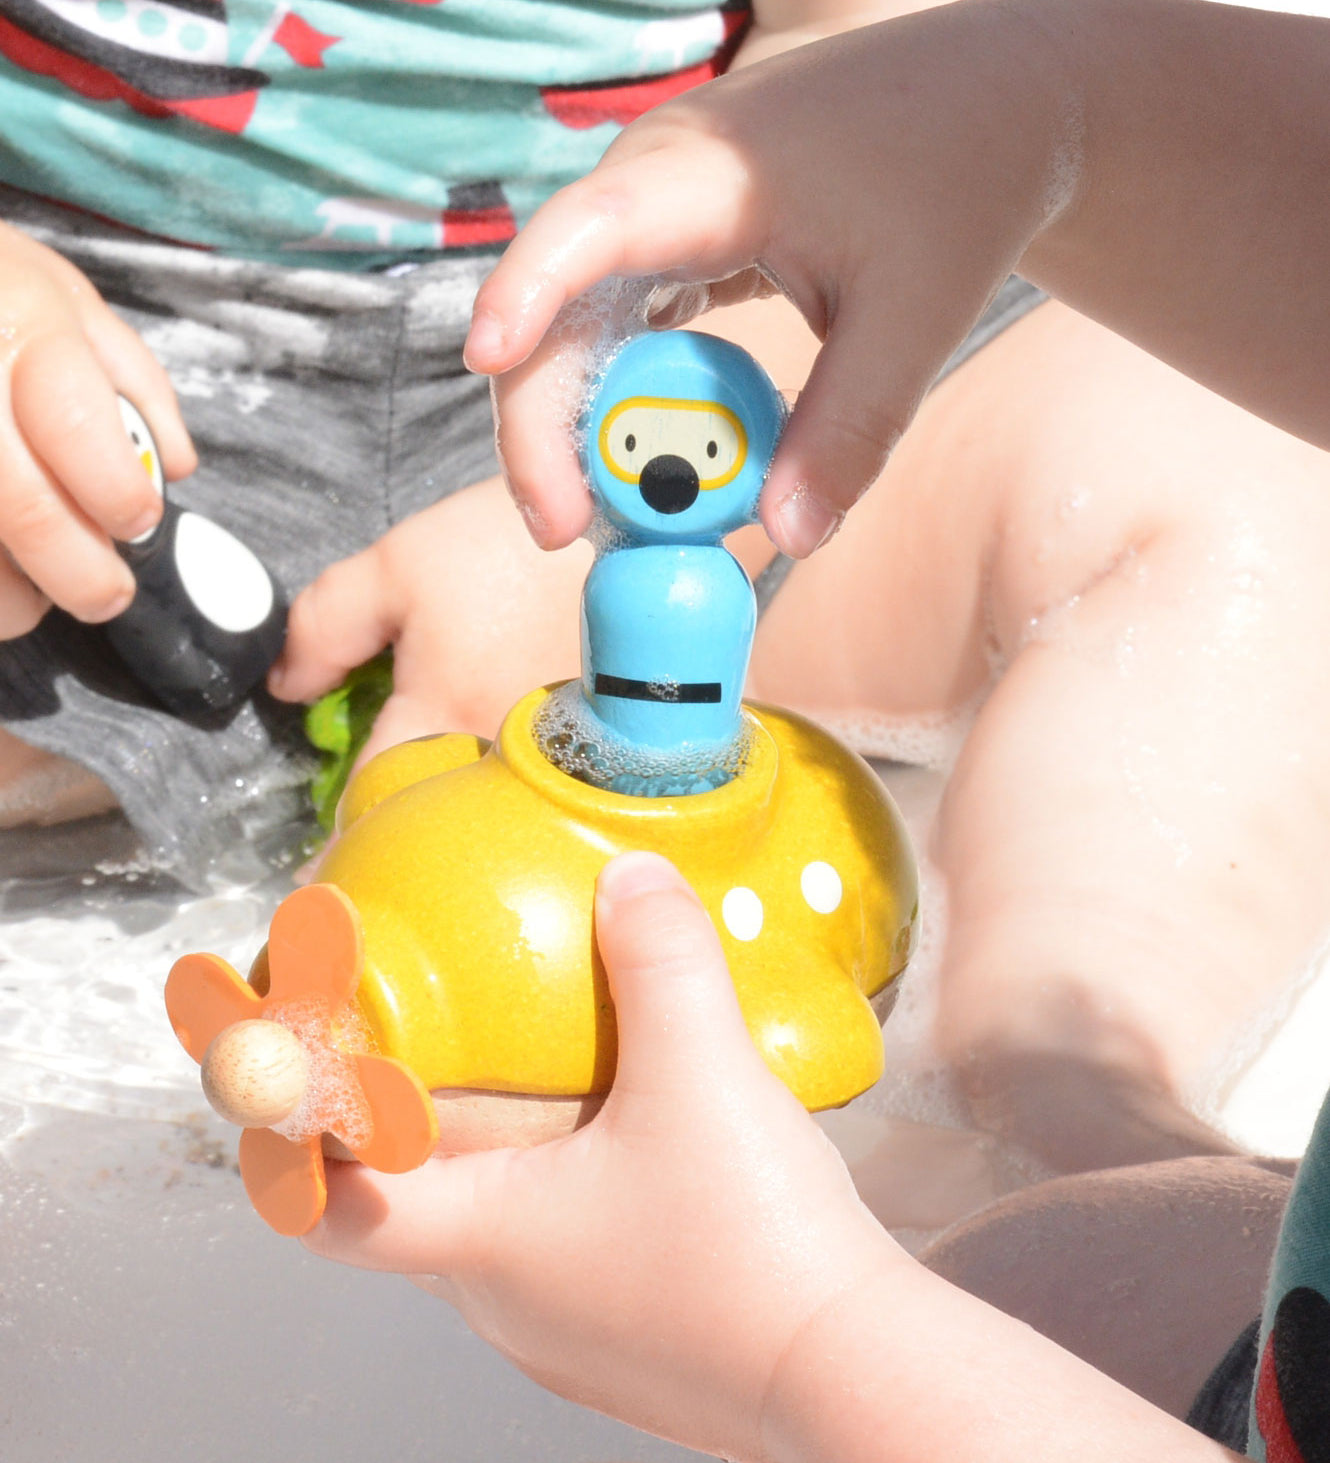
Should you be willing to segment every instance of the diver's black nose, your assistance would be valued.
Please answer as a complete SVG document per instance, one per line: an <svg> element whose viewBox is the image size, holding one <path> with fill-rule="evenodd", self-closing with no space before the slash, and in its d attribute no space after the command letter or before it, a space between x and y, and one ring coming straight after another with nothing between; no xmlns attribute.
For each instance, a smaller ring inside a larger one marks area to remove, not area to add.
<svg viewBox="0 0 1330 1463"><path fill-rule="evenodd" d="M698 497L700 489L697 472L688 461L678 456L665 454L652 458L641 471L639 489L646 505L663 514L675 514L688 509Z"/></svg>

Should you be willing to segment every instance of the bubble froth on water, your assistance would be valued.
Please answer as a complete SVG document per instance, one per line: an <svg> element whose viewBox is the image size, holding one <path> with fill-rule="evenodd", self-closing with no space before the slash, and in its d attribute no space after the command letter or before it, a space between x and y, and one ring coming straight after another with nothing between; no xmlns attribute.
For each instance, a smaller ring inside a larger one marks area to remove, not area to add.
<svg viewBox="0 0 1330 1463"><path fill-rule="evenodd" d="M752 726L744 717L737 737L724 743L695 744L668 751L643 747L623 739L598 718L584 697L580 681L572 681L554 691L537 712L533 732L542 754L561 771L591 785L630 796L651 797L689 796L713 790L736 778L745 768L752 744Z"/></svg>

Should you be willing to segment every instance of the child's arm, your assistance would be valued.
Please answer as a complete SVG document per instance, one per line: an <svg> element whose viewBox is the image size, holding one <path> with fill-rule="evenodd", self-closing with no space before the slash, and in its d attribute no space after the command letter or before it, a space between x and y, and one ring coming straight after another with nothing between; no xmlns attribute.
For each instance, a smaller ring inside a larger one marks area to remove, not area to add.
<svg viewBox="0 0 1330 1463"><path fill-rule="evenodd" d="M478 369L499 374L506 471L546 547L566 543L584 526L589 508L573 463L543 422L553 348L536 349L558 307L602 276L665 272L684 282L724 281L716 290L687 292L674 319L712 299L751 295L774 277L826 343L792 419L764 497L764 520L781 547L806 554L874 478L938 368L1005 275L1013 267L1226 394L1319 442L1330 442L1330 294L1321 265L1330 247L1330 108L1322 81L1330 67L1330 26L1323 21L1184 0L968 0L818 44L731 76L658 109L625 131L595 172L551 200L517 240L479 296L467 360Z"/></svg>
<svg viewBox="0 0 1330 1463"><path fill-rule="evenodd" d="M893 1243L864 1210L834 1149L764 1065L746 1034L714 930L694 896L668 863L637 853L611 863L599 882L595 922L620 1024L616 1083L600 1115L578 1134L540 1147L434 1160L414 1174L390 1178L356 1166L331 1166L327 1214L309 1242L322 1253L354 1264L406 1272L457 1306L470 1325L534 1378L569 1397L704 1451L742 1460L931 1463L1088 1459L1213 1460L1231 1456L1026 1328L928 1274Z"/></svg>
<svg viewBox="0 0 1330 1463"><path fill-rule="evenodd" d="M532 687L578 674L578 601L591 556L587 545L574 546L562 555L542 554L527 536L499 479L492 479L460 491L403 521L362 552L331 565L292 604L284 652L268 678L271 691L285 700L308 701L338 685L351 670L391 643L394 647L393 692L376 719L361 760L401 741L449 729L493 737L504 714Z"/></svg>
<svg viewBox="0 0 1330 1463"><path fill-rule="evenodd" d="M109 310L87 279L63 258L9 226L0 223L0 640L24 634L38 622L51 600L83 620L100 622L125 608L134 592L134 581L109 539L129 540L156 524L162 505L121 424L116 392L129 397L150 422L168 478L192 472L196 460L166 375L134 332Z"/></svg>

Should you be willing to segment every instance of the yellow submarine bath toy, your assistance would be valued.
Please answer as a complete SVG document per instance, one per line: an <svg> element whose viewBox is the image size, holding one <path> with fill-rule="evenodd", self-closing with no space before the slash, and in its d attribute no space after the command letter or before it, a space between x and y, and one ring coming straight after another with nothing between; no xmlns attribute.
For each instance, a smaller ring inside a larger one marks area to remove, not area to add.
<svg viewBox="0 0 1330 1463"><path fill-rule="evenodd" d="M843 1104L872 1084L882 1070L879 1001L908 961L917 932L917 878L903 823L877 778L861 760L804 717L739 701L754 621L751 585L719 537L750 518L783 420L783 404L753 361L727 343L680 332L630 341L603 376L587 421L589 476L608 529L584 595L582 680L529 693L508 715L495 742L449 733L384 751L352 778L338 812L338 835L313 884L284 900L248 982L214 955L187 955L171 970L166 1001L177 1035L203 1066L205 1091L221 1113L244 1127L240 1167L255 1207L281 1233L305 1233L322 1214L324 1150L394 1172L418 1165L433 1152L537 1141L584 1121L614 1079L616 1026L591 922L597 873L617 852L643 848L669 856L694 887L720 933L746 1023L767 1064L811 1111Z"/></svg>

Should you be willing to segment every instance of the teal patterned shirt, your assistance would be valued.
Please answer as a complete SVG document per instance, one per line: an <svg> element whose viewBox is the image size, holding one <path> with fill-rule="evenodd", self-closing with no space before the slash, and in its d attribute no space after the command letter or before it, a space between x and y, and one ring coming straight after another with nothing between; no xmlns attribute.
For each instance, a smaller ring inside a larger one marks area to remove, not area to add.
<svg viewBox="0 0 1330 1463"><path fill-rule="evenodd" d="M1262 1319L1247 1454L1266 1463L1324 1463L1330 1456L1330 1099L1328 1095L1297 1173L1276 1251Z"/></svg>
<svg viewBox="0 0 1330 1463"><path fill-rule="evenodd" d="M644 109L722 70L747 15L746 1L660 0L0 0L0 182L106 216L149 233L248 257L346 267L374 267L418 252L492 245L506 240L553 190L588 171L620 128Z"/></svg>

